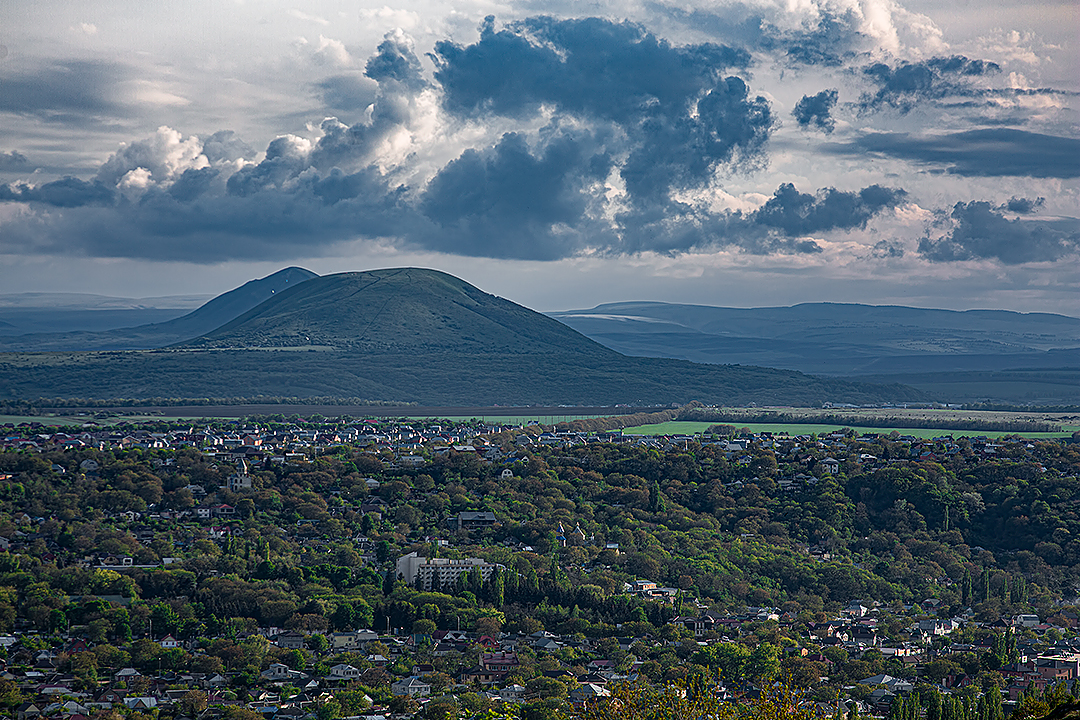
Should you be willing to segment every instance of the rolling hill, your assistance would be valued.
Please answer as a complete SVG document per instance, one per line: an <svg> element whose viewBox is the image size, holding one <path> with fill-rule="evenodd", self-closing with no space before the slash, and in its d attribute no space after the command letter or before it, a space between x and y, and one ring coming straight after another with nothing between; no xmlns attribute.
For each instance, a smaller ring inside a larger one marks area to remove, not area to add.
<svg viewBox="0 0 1080 720"><path fill-rule="evenodd" d="M333 396L439 405L647 405L691 402L818 405L824 402L876 403L926 400L928 396L910 388L814 377L788 370L693 363L679 360L626 357L587 338L558 321L482 291L455 277L433 270L406 268L322 276L295 284L209 333L164 349L148 351L0 355L0 398L76 397L93 398Z"/></svg>
<svg viewBox="0 0 1080 720"><path fill-rule="evenodd" d="M216 297L190 312L176 318L176 311L156 311L167 314L168 319L162 322L146 323L130 327L94 332L92 323L86 331L22 334L0 338L0 351L63 351L148 349L162 347L199 336L228 322L278 293L318 275L305 269L290 266L264 278L250 281L239 287ZM146 318L152 311L86 309L67 312L90 323L90 318L107 312L112 319L123 313L137 313L135 317ZM99 307L101 301L89 302L84 300L82 307ZM113 301L123 300L115 298L104 298ZM94 300L100 296L86 296ZM33 318L24 312L22 316ZM39 315L45 310L37 309Z"/></svg>
<svg viewBox="0 0 1080 720"><path fill-rule="evenodd" d="M651 302L604 303L594 309L548 313L600 343L627 355L685 359L705 363L737 363L789 369L821 375L852 377L872 382L908 384L946 402L1054 405L1080 405L1080 319L1061 315L990 310L957 311L896 306L820 303L768 308L731 308Z"/></svg>

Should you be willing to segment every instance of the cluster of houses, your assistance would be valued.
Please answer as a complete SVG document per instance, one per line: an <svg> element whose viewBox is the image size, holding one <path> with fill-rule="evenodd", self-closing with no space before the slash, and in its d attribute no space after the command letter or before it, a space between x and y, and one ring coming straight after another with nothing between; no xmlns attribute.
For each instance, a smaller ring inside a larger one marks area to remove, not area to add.
<svg viewBox="0 0 1080 720"><path fill-rule="evenodd" d="M580 707L610 694L610 684L637 678L646 657L665 646L694 645L734 641L762 621L776 621L782 628L795 623L790 614L771 607L748 607L737 613L719 614L702 608L698 614L675 617L671 622L685 627L694 638L668 641L642 637L614 637L623 656L618 663L602 655L599 640L562 636L542 630L531 634L484 635L443 629L428 635L377 633L368 629L331 633L321 662L297 669L280 662L269 662L247 694L231 691L236 673L157 672L147 674L131 667L118 668L90 689L73 674L57 669L61 657L71 659L93 648L85 638L66 636L61 646L35 651L37 636L19 632L0 637L6 660L0 661L0 678L13 683L28 701L16 709L16 720L34 720L45 717L79 720L113 707L140 710L174 708L177 714L191 690L198 690L211 706L211 718L230 705L240 705L271 718L307 718L337 693L360 685L389 683L391 693L425 703L442 693L475 692L495 703L524 703L538 697L522 680L520 651L528 649L530 657L555 659L543 675L570 685L569 700ZM899 660L905 671L859 679L871 692L853 704L866 714L884 716L897 697L912 693L920 670L928 661L958 653L984 653L990 646L946 642L950 633L974 622L968 615L948 620L913 619L903 643L890 643L876 623L879 610L921 616L926 612L922 606L879 608L852 603L835 619L810 625L809 635L797 646L783 648L783 653L830 665L824 648L839 647L852 659L872 650ZM1080 638L1051 643L1022 638L1017 644L1018 662L1002 668L1008 699L1015 701L1023 692L1063 682L1071 685L1080 679ZM264 627L258 631L277 647L288 650L310 647L309 634ZM452 678L439 678L431 659L472 653L478 661ZM1029 615L996 622L995 626L1045 633L1050 627ZM941 680L939 688L947 694L977 681L972 677L952 674ZM182 642L170 635L157 641L163 649L183 647L196 655L204 650L194 641ZM390 708L376 705L364 711L370 720L390 717ZM573 649L574 666L560 660L564 648ZM930 637L945 637L946 643L927 644ZM405 556L405 568L418 558ZM416 653L423 646L425 662Z"/></svg>

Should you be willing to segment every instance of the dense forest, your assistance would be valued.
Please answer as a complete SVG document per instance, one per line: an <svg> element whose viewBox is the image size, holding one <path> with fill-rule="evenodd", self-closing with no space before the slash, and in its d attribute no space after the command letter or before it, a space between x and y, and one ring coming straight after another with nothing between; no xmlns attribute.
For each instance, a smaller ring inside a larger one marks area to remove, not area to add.
<svg viewBox="0 0 1080 720"><path fill-rule="evenodd" d="M408 673L423 654L376 668L357 653L334 657L325 638L337 631L371 628L378 632L420 634L459 629L487 635L548 632L592 644L562 647L552 658L521 650L516 679L534 690L545 683L545 671L583 666L588 657L604 657L658 684L685 681L697 672L723 670L731 680L756 683L781 671L825 701L869 675L911 673L898 659L816 643L815 629L853 602L874 608L882 637L894 643L912 640L912 618L969 616L987 625L1020 613L1035 613L1055 628L1026 641L1051 645L1074 629L1080 573L1080 445L1046 441L926 440L846 434L800 441L788 437L702 438L692 441L541 443L533 432L504 431L474 443L486 453L426 447L413 451L422 460L405 467L393 449L332 444L283 462L252 463L250 490L223 489L241 466L195 447L160 449L7 449L0 458L0 532L11 548L0 556L0 633L35 632L43 648L49 634L77 634L93 644L93 653L65 659L88 688L121 668L230 673L233 692L254 688L268 662L323 670L344 657L367 674L362 687L374 701L390 701L387 680ZM395 577L394 560L409 551L449 558L479 557L499 566L485 581L478 572L426 591ZM931 678L991 672L1011 659L990 649L945 656L921 669ZM709 611L741 621L697 639L737 638L700 647L679 619ZM430 658L433 676L447 686L476 660L478 649ZM285 652L255 633L265 627L288 628L309 636L308 648ZM464 511L492 511L497 522L489 528L455 529L451 521ZM677 590L669 601L655 601L625 590L634 579ZM182 513L216 503L236 510L229 520L199 521ZM990 641L998 632L969 625L953 634L948 642ZM155 641L168 632L188 645L164 651ZM138 429L164 435L177 429L163 423ZM132 568L108 568L103 561L128 557ZM648 640L629 649L619 637Z"/></svg>

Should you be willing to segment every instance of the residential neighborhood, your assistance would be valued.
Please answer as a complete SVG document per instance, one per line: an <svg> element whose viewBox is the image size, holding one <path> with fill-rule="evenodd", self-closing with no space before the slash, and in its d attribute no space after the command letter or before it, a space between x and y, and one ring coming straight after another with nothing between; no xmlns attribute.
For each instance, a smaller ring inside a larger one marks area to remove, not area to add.
<svg viewBox="0 0 1080 720"><path fill-rule="evenodd" d="M1080 648L1075 547L1078 447L1067 442L979 437L731 432L648 436L507 424L382 420L248 423L61 428L27 424L4 427L0 529L0 703L16 718L160 717L400 718L449 712L468 718L499 706L578 715L634 684L672 684L706 676L718 702L749 702L783 677L803 688L820 713L891 717L905 704L1000 702L1005 713L1052 693L1080 694Z"/></svg>

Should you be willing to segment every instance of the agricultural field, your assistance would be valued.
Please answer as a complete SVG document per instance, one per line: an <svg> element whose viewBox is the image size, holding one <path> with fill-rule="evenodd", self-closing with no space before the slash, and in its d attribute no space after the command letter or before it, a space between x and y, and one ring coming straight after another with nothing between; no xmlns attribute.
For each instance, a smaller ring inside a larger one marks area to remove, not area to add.
<svg viewBox="0 0 1080 720"><path fill-rule="evenodd" d="M833 424L801 423L735 423L740 428L747 427L753 432L786 433L790 435L823 434L849 427L861 435L867 433L888 434L895 430L901 434L926 439L945 435L962 436L984 436L990 438L998 438L1008 435L1019 435L1033 439L1046 439L1071 436L1075 432L1080 431L1080 426L1062 426L1062 432L1043 433L1039 432L1025 433L998 431L909 428L897 427L893 428L849 426ZM661 435L701 433L715 423L683 421L670 422L626 428L623 432L629 435Z"/></svg>

